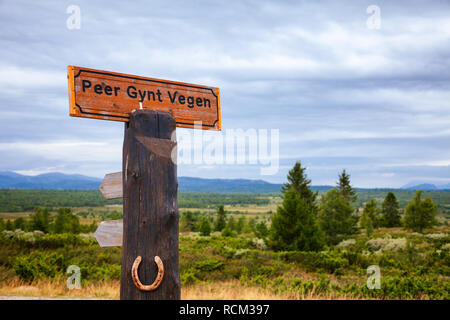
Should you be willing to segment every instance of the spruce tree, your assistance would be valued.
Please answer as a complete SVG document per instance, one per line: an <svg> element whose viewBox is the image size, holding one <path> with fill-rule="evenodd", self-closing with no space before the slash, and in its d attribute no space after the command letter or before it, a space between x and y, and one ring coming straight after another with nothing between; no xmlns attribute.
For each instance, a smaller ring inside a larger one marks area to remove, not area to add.
<svg viewBox="0 0 450 320"><path fill-rule="evenodd" d="M247 225L247 229L251 231L249 232L254 232L255 230L256 224L256 220L253 216L253 218L250 218Z"/></svg>
<svg viewBox="0 0 450 320"><path fill-rule="evenodd" d="M26 231L26 222L24 218L22 217L20 217L15 219L13 225L14 225L14 229L20 229L24 231Z"/></svg>
<svg viewBox="0 0 450 320"><path fill-rule="evenodd" d="M235 231L236 229L236 222L233 216L228 217L227 226L231 231Z"/></svg>
<svg viewBox="0 0 450 320"><path fill-rule="evenodd" d="M382 204L383 223L385 227L396 227L401 225L401 218L399 208L399 204L394 194L395 193L389 192L386 196Z"/></svg>
<svg viewBox="0 0 450 320"><path fill-rule="evenodd" d="M41 207L37 207L33 210L35 211L30 215L31 219L30 224L30 229L34 231L35 230L39 230L45 233L51 232L50 231L50 226L51 220L49 211L47 208L43 209Z"/></svg>
<svg viewBox="0 0 450 320"><path fill-rule="evenodd" d="M311 190L310 186L311 180L307 179L306 172L305 174L306 168L302 167L301 162L297 161L293 168L289 172L287 178L288 182L282 186L281 191L284 196L288 192L293 188L299 195L301 199L305 200L311 206L315 207L315 201L317 197L318 193Z"/></svg>
<svg viewBox="0 0 450 320"><path fill-rule="evenodd" d="M380 225L380 219L378 215L378 205L376 201L372 197L365 205L363 212L363 214L360 221L360 226L364 228L366 226L368 222L367 220L370 219L372 227L377 229Z"/></svg>
<svg viewBox="0 0 450 320"><path fill-rule="evenodd" d="M184 231L195 231L195 223L193 215L194 214L190 211L188 211L183 214L182 222Z"/></svg>
<svg viewBox="0 0 450 320"><path fill-rule="evenodd" d="M201 221L199 229L201 237L202 236L209 236L211 232L211 227L210 222L208 218L204 216Z"/></svg>
<svg viewBox="0 0 450 320"><path fill-rule="evenodd" d="M337 183L337 187L338 189L342 194L350 203L356 201L357 197L356 193L351 185L350 180L350 175L346 173L345 168L339 176L339 180Z"/></svg>
<svg viewBox="0 0 450 320"><path fill-rule="evenodd" d="M79 218L73 214L71 208L59 208L57 213L53 227L53 233L71 233L78 234L81 228L80 225Z"/></svg>
<svg viewBox="0 0 450 320"><path fill-rule="evenodd" d="M247 224L246 218L243 214L242 216L240 216L237 223L236 228L237 233L240 234L244 231Z"/></svg>
<svg viewBox="0 0 450 320"><path fill-rule="evenodd" d="M323 247L324 241L324 237L323 233L320 229L316 219L317 213L317 208L315 201L317 194L310 189L311 180L307 179L305 172L305 168L301 168L301 163L297 162L294 167L290 170L287 178L288 182L282 187L283 199L282 205L277 208L277 212L272 217L272 222L268 238L268 245L275 250L289 250L318 251Z"/></svg>
<svg viewBox="0 0 450 320"><path fill-rule="evenodd" d="M265 239L267 236L269 232L269 230L267 227L266 223L262 221L263 222L258 223L255 228L256 229L255 232L256 237L260 238L261 239Z"/></svg>
<svg viewBox="0 0 450 320"><path fill-rule="evenodd" d="M218 207L217 216L215 223L214 228L215 231L222 231L226 226L226 222L224 206L222 205Z"/></svg>
<svg viewBox="0 0 450 320"><path fill-rule="evenodd" d="M421 198L423 191L417 190L413 200L410 201L405 209L404 223L405 227L414 231L422 233L425 228L430 227L434 224L437 206L429 196L423 200Z"/></svg>
<svg viewBox="0 0 450 320"><path fill-rule="evenodd" d="M373 232L373 224L371 219L368 219L364 221L364 225L362 227L365 229L367 237L370 237Z"/></svg>
<svg viewBox="0 0 450 320"><path fill-rule="evenodd" d="M347 198L337 189L333 188L321 197L319 213L319 223L322 230L325 233L327 244L336 244L342 240L348 235L354 234L357 230L356 226L357 222L357 217L353 215L354 211Z"/></svg>
<svg viewBox="0 0 450 320"><path fill-rule="evenodd" d="M12 222L8 219L5 224L5 229L10 231L14 231L14 226Z"/></svg>

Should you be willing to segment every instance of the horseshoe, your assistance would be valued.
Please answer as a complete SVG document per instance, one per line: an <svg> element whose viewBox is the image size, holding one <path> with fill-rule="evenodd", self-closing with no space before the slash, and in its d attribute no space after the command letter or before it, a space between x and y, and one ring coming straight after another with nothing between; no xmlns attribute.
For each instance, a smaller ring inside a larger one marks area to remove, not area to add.
<svg viewBox="0 0 450 320"><path fill-rule="evenodd" d="M138 268L142 258L141 256L138 256L135 260L133 264L131 272L132 274L132 278L135 285L139 290L144 291L151 291L156 290L159 286L163 279L164 273L164 268L163 263L159 256L155 256L154 260L158 267L158 273L154 282L150 285L143 285L139 279L138 272Z"/></svg>

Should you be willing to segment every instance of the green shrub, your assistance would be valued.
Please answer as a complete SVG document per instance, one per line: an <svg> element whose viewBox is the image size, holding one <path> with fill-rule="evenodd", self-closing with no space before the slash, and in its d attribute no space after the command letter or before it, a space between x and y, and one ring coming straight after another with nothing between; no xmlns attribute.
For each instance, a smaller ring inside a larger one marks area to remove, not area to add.
<svg viewBox="0 0 450 320"><path fill-rule="evenodd" d="M49 278L54 278L64 272L68 266L67 260L63 255L55 253L34 252L27 256L20 256L14 259L12 263L12 267L18 276L23 280L31 282L36 279Z"/></svg>
<svg viewBox="0 0 450 320"><path fill-rule="evenodd" d="M26 233L20 230L12 232L10 231L3 231L0 237L0 243L8 245L17 245L21 247L37 249L52 249L85 245L91 245L97 243L95 239L83 239L81 236L69 233L59 234L47 234L43 235L37 231Z"/></svg>
<svg viewBox="0 0 450 320"><path fill-rule="evenodd" d="M268 281L267 277L266 277L262 275L257 275L257 276L253 278L251 282L252 284L260 286L264 288L266 287L269 281Z"/></svg>
<svg viewBox="0 0 450 320"><path fill-rule="evenodd" d="M383 298L406 299L412 299L425 298L425 296L431 299L441 299L448 300L450 297L450 284L446 281L440 281L436 278L416 277L383 277L381 283L381 290L371 290L369 294Z"/></svg>
<svg viewBox="0 0 450 320"><path fill-rule="evenodd" d="M105 263L98 266L90 263L73 263L81 268L81 280L120 280L121 272L121 266L116 264L107 264Z"/></svg>
<svg viewBox="0 0 450 320"><path fill-rule="evenodd" d="M191 285L196 283L199 281L197 277L196 279L195 273L191 271L183 273L182 273L180 277L181 279L181 284L184 285Z"/></svg>
<svg viewBox="0 0 450 320"><path fill-rule="evenodd" d="M330 273L335 273L338 269L340 273L343 268L347 268L349 265L349 261L342 257L340 257L335 254L328 252L312 252L294 251L289 252L283 252L279 254L279 259L289 262L294 262L299 263L307 269L311 271L317 271L317 269L323 269Z"/></svg>
<svg viewBox="0 0 450 320"><path fill-rule="evenodd" d="M223 237L232 237L236 236L236 234L232 229L227 226L228 227L226 227L222 230L221 235Z"/></svg>
<svg viewBox="0 0 450 320"><path fill-rule="evenodd" d="M224 264L223 262L216 260L203 260L205 261L200 261L195 263L194 266L195 269L201 271L206 272L210 272L217 269L221 268Z"/></svg>

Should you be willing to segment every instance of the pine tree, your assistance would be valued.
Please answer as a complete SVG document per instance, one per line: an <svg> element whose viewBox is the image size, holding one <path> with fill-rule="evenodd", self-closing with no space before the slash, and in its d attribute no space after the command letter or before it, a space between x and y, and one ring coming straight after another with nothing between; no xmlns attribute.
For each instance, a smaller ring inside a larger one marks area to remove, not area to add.
<svg viewBox="0 0 450 320"><path fill-rule="evenodd" d="M218 207L217 216L215 223L214 228L215 231L222 231L226 226L226 222L224 206L222 205Z"/></svg>
<svg viewBox="0 0 450 320"><path fill-rule="evenodd" d="M39 230L47 234L50 230L50 222L51 224L50 214L47 208L43 209L40 207L36 207L34 211L35 212L31 214L30 229L33 230Z"/></svg>
<svg viewBox="0 0 450 320"><path fill-rule="evenodd" d="M345 238L347 235L354 234L357 230L356 226L357 222L357 217L353 215L354 211L347 198L337 189L333 188L321 197L319 213L319 223L322 230L325 234L327 243L332 244L336 244Z"/></svg>
<svg viewBox="0 0 450 320"><path fill-rule="evenodd" d="M235 231L236 229L236 222L233 216L228 217L227 226L231 231Z"/></svg>
<svg viewBox="0 0 450 320"><path fill-rule="evenodd" d="M188 211L183 214L182 221L183 231L194 231L195 227L194 226L195 221L194 220L193 213L190 211Z"/></svg>
<svg viewBox="0 0 450 320"><path fill-rule="evenodd" d="M22 217L20 217L14 220L14 227L15 231L16 229L20 229L24 231L26 231L26 222L24 218Z"/></svg>
<svg viewBox="0 0 450 320"><path fill-rule="evenodd" d="M204 216L201 221L199 231L201 236L209 236L211 232L211 227L210 222L208 218Z"/></svg>
<svg viewBox="0 0 450 320"><path fill-rule="evenodd" d="M364 221L364 223L363 228L365 229L367 237L370 237L373 232L373 224L371 219L368 219Z"/></svg>
<svg viewBox="0 0 450 320"><path fill-rule="evenodd" d="M265 239L269 233L269 228L268 230L267 226L265 222L261 222L257 224L255 228L255 233L256 237L260 238L261 239Z"/></svg>
<svg viewBox="0 0 450 320"><path fill-rule="evenodd" d="M8 219L5 224L5 229L10 231L14 231L14 226L12 222Z"/></svg>
<svg viewBox="0 0 450 320"><path fill-rule="evenodd" d="M382 204L383 223L385 227L396 227L401 225L401 218L399 208L399 204L394 194L395 193L389 192L386 196Z"/></svg>
<svg viewBox="0 0 450 320"><path fill-rule="evenodd" d="M356 193L350 183L350 175L346 173L345 168L339 176L339 180L337 183L337 187L338 189L342 194L350 203L356 201L357 197Z"/></svg>
<svg viewBox="0 0 450 320"><path fill-rule="evenodd" d="M413 200L410 201L405 209L404 223L405 227L414 231L422 233L425 228L430 227L434 224L437 206L429 196L423 200L421 198L423 191L417 190Z"/></svg>
<svg viewBox="0 0 450 320"><path fill-rule="evenodd" d="M361 227L365 227L369 221L366 220L370 219L372 227L377 229L380 225L380 219L378 215L378 205L376 201L372 197L365 205L363 212L363 214L360 221L360 225Z"/></svg>
<svg viewBox="0 0 450 320"><path fill-rule="evenodd" d="M317 197L318 193L311 190L310 186L311 180L307 179L306 172L305 174L306 168L302 167L300 161L297 161L293 168L289 172L287 178L288 182L282 186L281 191L284 195L289 192L290 192L292 188L299 194L300 198L306 201L310 206L315 207L315 201Z"/></svg>
<svg viewBox="0 0 450 320"><path fill-rule="evenodd" d="M268 238L268 245L275 250L289 250L318 251L323 247L324 241L324 237L323 233L320 229L316 220L317 208L315 204L315 200L317 193L312 192L309 186L311 181L307 179L300 162L297 162L292 170L289 171L288 178L289 182L285 184L282 190L283 194L283 204L277 208L277 212L272 217L272 222Z"/></svg>
<svg viewBox="0 0 450 320"><path fill-rule="evenodd" d="M71 208L59 208L57 213L53 227L53 233L71 233L78 234L81 228L80 225L79 218L73 214Z"/></svg>
<svg viewBox="0 0 450 320"><path fill-rule="evenodd" d="M236 228L237 233L240 234L244 231L247 224L246 218L243 214L242 216L240 216L237 223Z"/></svg>

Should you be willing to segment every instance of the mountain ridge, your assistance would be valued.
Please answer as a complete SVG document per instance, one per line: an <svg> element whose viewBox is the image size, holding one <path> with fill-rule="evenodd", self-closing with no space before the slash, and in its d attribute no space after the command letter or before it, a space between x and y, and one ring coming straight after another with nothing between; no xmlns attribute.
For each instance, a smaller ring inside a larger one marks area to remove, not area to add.
<svg viewBox="0 0 450 320"><path fill-rule="evenodd" d="M54 172L46 173L34 176L25 175L10 171L0 172L0 189L48 189L97 190L103 179L77 174L66 174L58 172ZM279 193L283 184L272 183L259 179L229 179L188 177L183 177L178 177L178 188L180 192L204 192L231 193L235 192L248 193ZM450 190L450 184L437 185L432 183L416 181L413 181L399 188L380 188L383 189L421 190ZM312 186L313 191L327 191L335 186L324 185L322 186ZM354 188L357 189L365 189L367 188Z"/></svg>
<svg viewBox="0 0 450 320"><path fill-rule="evenodd" d="M427 182L419 182L415 181L407 184L401 187L401 189L406 190L425 190L429 191L434 190L450 190L450 183L444 184L438 184Z"/></svg>
<svg viewBox="0 0 450 320"><path fill-rule="evenodd" d="M67 174L56 172L47 173L34 176L24 175L9 171L0 172L0 188L9 189L60 189L89 190L98 189L103 179L77 174ZM264 193L279 192L282 184L275 184L262 180L240 179L196 178L198 177L178 177L179 191L182 192L235 192Z"/></svg>

